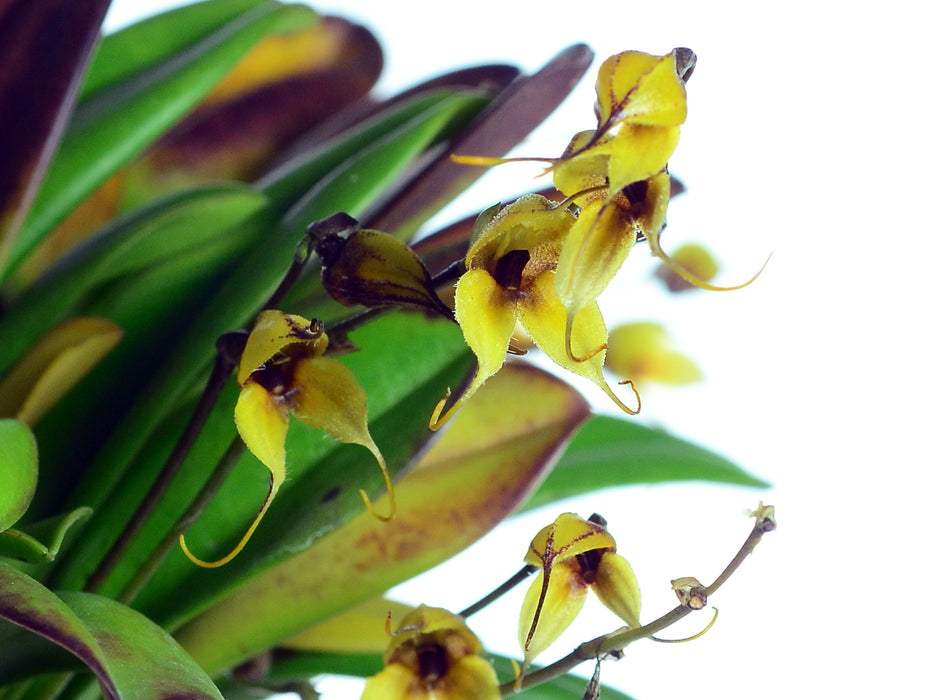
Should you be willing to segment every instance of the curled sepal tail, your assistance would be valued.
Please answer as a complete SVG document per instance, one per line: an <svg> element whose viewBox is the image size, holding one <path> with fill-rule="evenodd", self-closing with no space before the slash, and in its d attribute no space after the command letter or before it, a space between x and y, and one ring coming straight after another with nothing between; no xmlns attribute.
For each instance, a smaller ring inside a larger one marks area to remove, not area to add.
<svg viewBox="0 0 933 700"><path fill-rule="evenodd" d="M203 568L218 568L228 563L241 552L255 531L268 509L278 489L284 475L284 469L278 479L274 473L270 476L270 486L266 497L260 509L247 530L233 549L226 556L214 561L205 561L192 554L186 543L183 533L179 538L180 547L187 558L195 564Z"/></svg>
<svg viewBox="0 0 933 700"><path fill-rule="evenodd" d="M710 291L735 291L748 286L754 282L764 270L774 253L770 253L761 267L751 278L741 284L730 286L715 286L702 279L670 257L660 246L659 234L646 236L652 253L676 274L689 283L697 287Z"/></svg>

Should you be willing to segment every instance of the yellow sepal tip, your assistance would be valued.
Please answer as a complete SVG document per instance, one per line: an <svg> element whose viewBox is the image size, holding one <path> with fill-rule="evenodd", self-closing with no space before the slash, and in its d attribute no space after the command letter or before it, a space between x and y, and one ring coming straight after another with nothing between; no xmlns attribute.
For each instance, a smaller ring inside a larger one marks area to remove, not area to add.
<svg viewBox="0 0 933 700"><path fill-rule="evenodd" d="M249 527L233 550L220 559L213 561L205 561L192 554L186 543L184 534L179 536L179 544L186 557L193 563L202 568L218 568L228 563L240 553L254 533L269 507L278 488L278 484L274 480L270 480L270 487L263 505L253 520Z"/></svg>

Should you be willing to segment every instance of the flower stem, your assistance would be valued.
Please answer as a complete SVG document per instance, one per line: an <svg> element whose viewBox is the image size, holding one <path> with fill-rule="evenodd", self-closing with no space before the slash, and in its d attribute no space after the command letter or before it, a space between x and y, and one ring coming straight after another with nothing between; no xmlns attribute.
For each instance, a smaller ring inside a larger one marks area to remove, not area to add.
<svg viewBox="0 0 933 700"><path fill-rule="evenodd" d="M501 585L475 603L462 610L459 614L461 617L466 618L474 614L490 604L517 585L526 578L537 570L536 566L527 564Z"/></svg>
<svg viewBox="0 0 933 700"><path fill-rule="evenodd" d="M690 614L694 609L685 605L679 605L648 624L632 629L624 628L620 631L601 636L580 645L564 658L524 676L519 687L512 681L501 684L499 688L502 697L510 696L520 691L543 683L565 674L584 661L616 655L632 642L654 635ZM722 572L711 585L704 588L707 596L712 595L738 568L751 553L760 541L764 534L775 529L775 524L772 506L760 506L754 514L756 518L755 526L737 553Z"/></svg>

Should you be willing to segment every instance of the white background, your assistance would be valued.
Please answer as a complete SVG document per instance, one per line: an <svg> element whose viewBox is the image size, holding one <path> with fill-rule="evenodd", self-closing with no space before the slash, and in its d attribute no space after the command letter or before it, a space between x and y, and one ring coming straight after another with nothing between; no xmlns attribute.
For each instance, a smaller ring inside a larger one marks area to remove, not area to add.
<svg viewBox="0 0 933 700"><path fill-rule="evenodd" d="M452 4L378 0L316 3L318 9L358 19L377 33L387 52L387 69L377 91L386 95L445 70L479 62L506 61L532 72L569 43L587 42L597 53L594 69L553 119L515 152L524 155L557 155L574 132L592 126L592 80L598 61L624 49L662 54L681 44L697 52L698 66L688 85L689 116L670 166L690 190L671 204L664 241L668 251L685 241L704 242L722 262L721 285L745 281L774 250L768 269L752 287L736 292L665 295L649 276L654 267L646 248L637 248L601 304L609 321L658 319L704 370L706 381L691 388L646 390L640 422L658 424L727 455L776 486L767 491L695 484L611 490L518 518L452 562L397 591L410 601L461 608L517 569L529 538L562 510L602 513L641 580L646 620L672 607L669 579L687 574L709 583L743 540L751 524L741 513L762 499L775 505L779 527L713 600L722 613L709 635L685 645L636 644L619 663L603 665L602 680L643 700L697 698L928 697L930 548L925 535L931 460L927 450L930 418L929 270L931 228L924 203L929 197L928 23L899 1L873 4L790 0L782 3L698 2L514 2L481 0ZM537 166L514 165L494 171L447 219L536 186ZM493 651L518 654L514 624L523 588L470 621ZM617 624L594 599L550 658ZM170 3L116 0L108 25L114 27ZM688 637L709 620L701 612L668 633ZM355 697L359 689L325 684L325 698ZM602 396L591 393L600 410L614 410Z"/></svg>

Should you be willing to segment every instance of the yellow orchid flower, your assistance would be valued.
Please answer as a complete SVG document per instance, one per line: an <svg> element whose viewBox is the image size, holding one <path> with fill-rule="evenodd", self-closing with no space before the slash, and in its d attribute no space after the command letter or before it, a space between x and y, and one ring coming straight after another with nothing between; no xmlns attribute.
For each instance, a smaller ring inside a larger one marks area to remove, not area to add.
<svg viewBox="0 0 933 700"><path fill-rule="evenodd" d="M481 646L477 637L469 630L461 617L445 610L422 605L405 617L384 655L385 669L367 680L361 700L495 700L500 697L496 675L490 664L480 656Z"/></svg>
<svg viewBox="0 0 933 700"><path fill-rule="evenodd" d="M534 537L524 561L542 569L527 593L520 612L519 641L524 652L523 672L534 658L553 643L566 629L582 608L588 589L592 588L602 603L632 627L639 626L641 600L639 586L629 563L616 552L616 542L605 528L605 520L596 514L585 520L573 513L564 513Z"/></svg>
<svg viewBox="0 0 933 700"><path fill-rule="evenodd" d="M542 196L533 194L524 196L501 210L482 230L465 257L466 270L457 284L455 295L455 316L471 349L477 357L478 367L475 377L457 401L447 408L447 396L438 403L431 420L431 429L438 429L490 377L496 373L505 361L513 333L520 327L549 358L560 366L588 379L605 391L624 412L634 415L640 408L630 409L616 397L603 376L607 331L602 315L594 301L576 311L572 340L576 347L592 349L583 361L567 354L564 340L567 323L567 312L556 291L554 274L566 237L578 220L574 215Z"/></svg>
<svg viewBox="0 0 933 700"><path fill-rule="evenodd" d="M386 516L376 514L366 493L360 490L367 508L382 520L389 520L395 513L394 488L383 457L368 432L365 394L350 370L337 360L323 356L329 342L321 322L268 309L260 314L248 338L240 361L237 380L242 388L235 409L235 421L239 434L248 448L270 471L270 488L261 509L235 549L218 561L206 562L191 554L182 536L181 545L186 555L196 564L211 568L226 564L239 553L252 535L271 503L285 476L285 445L290 413L307 425L322 430L338 440L366 447L376 459L384 477L390 502L390 513Z"/></svg>
<svg viewBox="0 0 933 700"><path fill-rule="evenodd" d="M609 348L606 359L606 368L618 375L628 377L637 382L651 381L669 385L683 385L699 382L702 378L701 370L690 358L671 348L670 338L662 325L651 322L636 322L620 325L611 331L609 338Z"/></svg>

